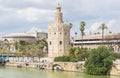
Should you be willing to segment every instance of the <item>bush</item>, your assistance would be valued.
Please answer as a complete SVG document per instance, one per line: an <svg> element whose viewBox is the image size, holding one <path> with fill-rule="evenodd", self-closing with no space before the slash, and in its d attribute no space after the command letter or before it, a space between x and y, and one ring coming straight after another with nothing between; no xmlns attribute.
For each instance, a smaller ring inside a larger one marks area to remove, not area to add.
<svg viewBox="0 0 120 78"><path fill-rule="evenodd" d="M120 53L113 53L113 55L116 59L120 59Z"/></svg>
<svg viewBox="0 0 120 78"><path fill-rule="evenodd" d="M56 62L70 62L70 57L68 56L60 56L58 57L57 57L53 60Z"/></svg>
<svg viewBox="0 0 120 78"><path fill-rule="evenodd" d="M109 74L110 68L111 70L111 65L113 64L113 60L115 60L115 58L111 55L113 55L112 51L108 48L104 46L101 46L96 49L93 49L91 50L89 55L87 61L86 60L84 67L85 65L86 71L84 71L88 74L93 75L105 75Z"/></svg>
<svg viewBox="0 0 120 78"><path fill-rule="evenodd" d="M53 60L55 61L60 62L72 62L85 61L85 60L88 56L88 50L85 48L73 47L75 48L71 48L69 51L69 56L63 56L57 57Z"/></svg>
<svg viewBox="0 0 120 78"><path fill-rule="evenodd" d="M85 61L85 60L88 56L88 49L86 48L74 47L73 49L72 47L69 51L69 55L71 59L71 62L84 61Z"/></svg>

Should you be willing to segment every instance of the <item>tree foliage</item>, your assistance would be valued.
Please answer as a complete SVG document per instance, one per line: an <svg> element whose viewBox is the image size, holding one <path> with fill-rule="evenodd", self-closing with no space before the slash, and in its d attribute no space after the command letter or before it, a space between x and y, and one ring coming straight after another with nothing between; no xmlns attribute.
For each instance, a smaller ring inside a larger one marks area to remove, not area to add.
<svg viewBox="0 0 120 78"><path fill-rule="evenodd" d="M70 57L68 56L60 56L58 57L57 57L53 60L56 62L70 62Z"/></svg>
<svg viewBox="0 0 120 78"><path fill-rule="evenodd" d="M54 61L58 61L61 62L59 61L64 62L64 60L67 62L72 62L83 61L87 58L88 54L88 50L86 48L82 48L76 47L75 48L71 48L69 51L69 56L64 56L56 57Z"/></svg>
<svg viewBox="0 0 120 78"><path fill-rule="evenodd" d="M95 75L104 75L109 74L110 69L112 64L113 64L113 60L115 60L115 58L111 55L113 54L112 51L108 48L104 46L101 46L95 49L93 49L91 50L87 60L85 63L85 65L84 65L86 69L86 73L88 74Z"/></svg>
<svg viewBox="0 0 120 78"><path fill-rule="evenodd" d="M35 57L33 56L42 57L47 55L47 42L44 40L40 40L35 43L33 44L28 44L28 43L24 41L16 42L13 44L16 49L18 49L18 53L19 52L23 53L21 54L25 56ZM45 51L44 48L44 47L46 47Z"/></svg>
<svg viewBox="0 0 120 78"><path fill-rule="evenodd" d="M82 37L85 33L84 32L85 28L85 24L87 24L83 21L81 22L80 23L80 27L81 35Z"/></svg>
<svg viewBox="0 0 120 78"><path fill-rule="evenodd" d="M72 48L69 50L69 55L71 59L72 62L82 61L86 61L84 60L86 59L88 55L88 51L87 48L83 48L76 47Z"/></svg>
<svg viewBox="0 0 120 78"><path fill-rule="evenodd" d="M99 29L102 30L102 42L103 44L104 36L104 30L109 28L105 25L107 24L105 24L104 23L100 25Z"/></svg>
<svg viewBox="0 0 120 78"><path fill-rule="evenodd" d="M86 23L83 21L80 22L80 27L81 37L82 41L81 48L83 48L83 36L85 35L85 31L84 33Z"/></svg>

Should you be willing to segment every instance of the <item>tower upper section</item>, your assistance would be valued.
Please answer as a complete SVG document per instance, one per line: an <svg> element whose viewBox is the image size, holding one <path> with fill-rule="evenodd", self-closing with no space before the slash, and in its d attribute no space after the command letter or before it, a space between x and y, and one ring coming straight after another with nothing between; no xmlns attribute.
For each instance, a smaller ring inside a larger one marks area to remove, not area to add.
<svg viewBox="0 0 120 78"><path fill-rule="evenodd" d="M61 8L60 4L58 3L56 7L56 20L55 18L56 22L57 23L63 23L62 15Z"/></svg>

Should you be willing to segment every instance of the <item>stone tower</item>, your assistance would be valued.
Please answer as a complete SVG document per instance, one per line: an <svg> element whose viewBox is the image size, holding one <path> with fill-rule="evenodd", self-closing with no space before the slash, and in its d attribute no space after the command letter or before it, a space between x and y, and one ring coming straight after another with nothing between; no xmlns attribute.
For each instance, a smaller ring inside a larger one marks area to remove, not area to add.
<svg viewBox="0 0 120 78"><path fill-rule="evenodd" d="M72 24L70 23L64 23L62 17L61 7L60 4L57 4L56 8L56 12L55 23L53 24L49 24L48 27L48 57L54 59L56 57L60 56L67 55L70 48L71 47L70 42L70 30L72 26Z"/></svg>

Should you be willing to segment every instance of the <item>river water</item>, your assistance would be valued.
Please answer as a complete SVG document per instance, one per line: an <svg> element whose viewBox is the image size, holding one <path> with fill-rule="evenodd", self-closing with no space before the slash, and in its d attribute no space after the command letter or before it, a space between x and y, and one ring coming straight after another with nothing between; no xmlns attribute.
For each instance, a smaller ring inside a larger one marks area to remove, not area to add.
<svg viewBox="0 0 120 78"><path fill-rule="evenodd" d="M81 73L71 72L56 71L48 70L40 70L27 68L23 68L9 67L0 67L0 78L120 78L120 76L92 76Z"/></svg>

